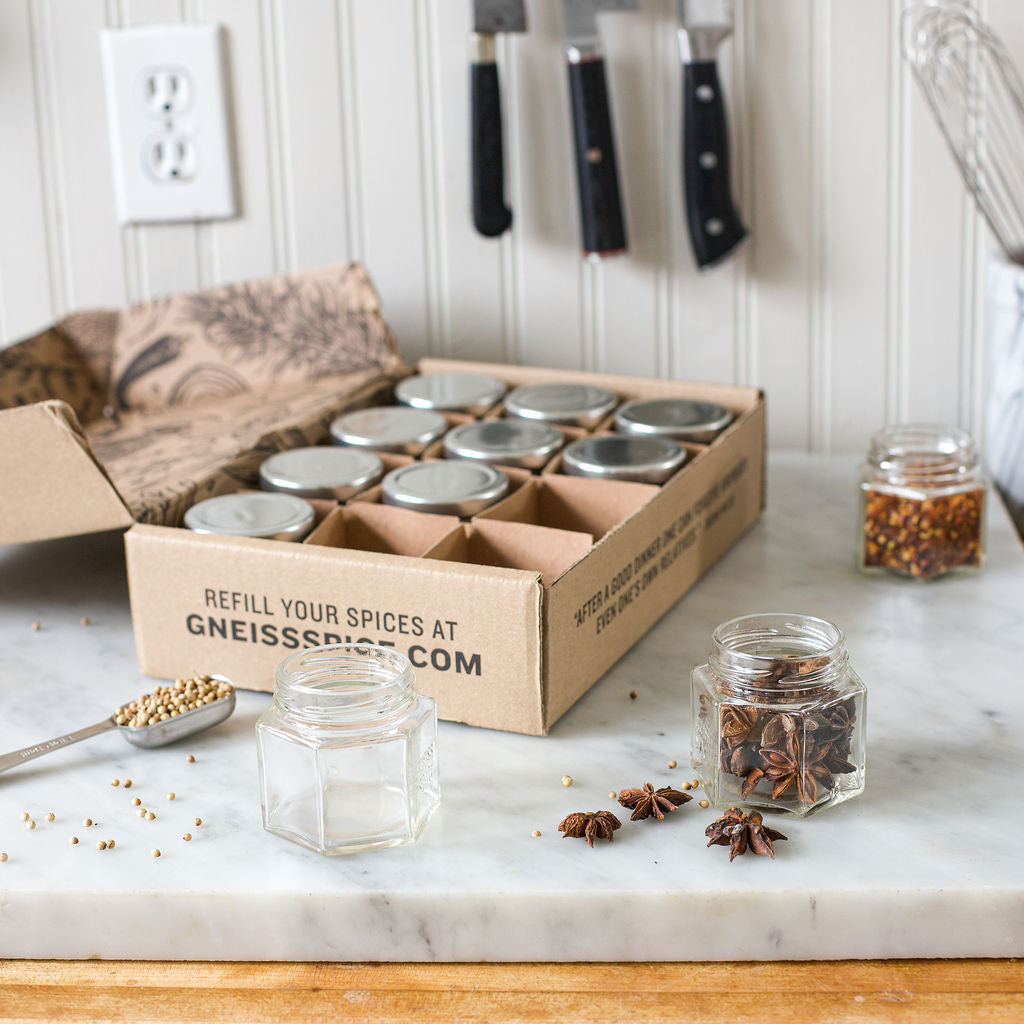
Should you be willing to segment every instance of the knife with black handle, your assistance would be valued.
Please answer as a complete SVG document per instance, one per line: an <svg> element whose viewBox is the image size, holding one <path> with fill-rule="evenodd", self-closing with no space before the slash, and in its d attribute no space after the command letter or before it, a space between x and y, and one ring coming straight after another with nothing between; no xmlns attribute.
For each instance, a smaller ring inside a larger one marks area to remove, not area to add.
<svg viewBox="0 0 1024 1024"><path fill-rule="evenodd" d="M503 133L499 78L495 52L495 32L523 32L526 28L524 0L474 0L474 32L471 38L470 86L472 209L474 226L481 235L488 237L500 236L511 226L513 215L505 200Z"/></svg>
<svg viewBox="0 0 1024 1024"><path fill-rule="evenodd" d="M620 189L604 60L599 50L596 16L598 10L633 10L637 0L563 0L563 22L572 114L583 252L589 257L602 257L625 251L628 245Z"/></svg>
<svg viewBox="0 0 1024 1024"><path fill-rule="evenodd" d="M683 149L684 191L692 246L698 267L705 270L728 256L748 235L734 203L731 187L730 152L725 110L715 57L719 45L732 33L731 0L679 0L682 27L679 34L683 71Z"/></svg>

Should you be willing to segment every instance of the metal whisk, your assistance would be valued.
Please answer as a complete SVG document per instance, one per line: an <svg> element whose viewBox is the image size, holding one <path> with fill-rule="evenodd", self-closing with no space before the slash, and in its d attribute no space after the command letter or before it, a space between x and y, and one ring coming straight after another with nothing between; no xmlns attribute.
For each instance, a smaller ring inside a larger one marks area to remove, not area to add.
<svg viewBox="0 0 1024 1024"><path fill-rule="evenodd" d="M909 8L903 13L902 36L903 55L910 64L956 160L966 184L1008 259L1024 263L1024 87L1013 61L998 37L972 10L960 3L922 3Z"/></svg>

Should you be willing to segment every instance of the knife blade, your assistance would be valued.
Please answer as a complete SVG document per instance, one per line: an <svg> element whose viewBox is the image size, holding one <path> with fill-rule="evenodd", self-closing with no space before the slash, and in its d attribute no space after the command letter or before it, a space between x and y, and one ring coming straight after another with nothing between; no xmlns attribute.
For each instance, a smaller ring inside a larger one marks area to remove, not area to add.
<svg viewBox="0 0 1024 1024"><path fill-rule="evenodd" d="M683 151L684 191L691 242L698 268L707 269L729 255L748 235L736 207L731 193L730 155L725 106L717 71L716 54L721 44L733 33L732 0L679 0L679 42L683 71Z"/></svg>
<svg viewBox="0 0 1024 1024"><path fill-rule="evenodd" d="M568 68L573 122L583 252L589 257L600 257L627 250L627 235L622 207L604 61L601 51L597 20L597 12L608 10L636 10L638 0L562 0L565 53Z"/></svg>
<svg viewBox="0 0 1024 1024"><path fill-rule="evenodd" d="M495 34L499 32L526 32L525 0L474 0L470 74L471 110L471 165L473 221L478 232L486 237L497 237L508 229L512 222L512 212L505 202L503 136L499 78L495 50Z"/></svg>

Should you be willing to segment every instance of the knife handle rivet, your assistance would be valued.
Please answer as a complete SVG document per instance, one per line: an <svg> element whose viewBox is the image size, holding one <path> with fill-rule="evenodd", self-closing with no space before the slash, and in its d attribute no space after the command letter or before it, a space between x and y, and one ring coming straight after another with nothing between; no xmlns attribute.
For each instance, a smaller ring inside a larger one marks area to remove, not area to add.
<svg viewBox="0 0 1024 1024"><path fill-rule="evenodd" d="M586 158L589 164L599 164L603 159L603 155L602 151L598 146L587 149Z"/></svg>
<svg viewBox="0 0 1024 1024"><path fill-rule="evenodd" d="M714 100L715 96L715 92L712 86L707 84L702 84L696 87L695 94L696 98L701 102L708 103Z"/></svg>
<svg viewBox="0 0 1024 1024"><path fill-rule="evenodd" d="M718 156L712 151L704 151L699 156L699 164L702 169L712 170L718 167Z"/></svg>
<svg viewBox="0 0 1024 1024"><path fill-rule="evenodd" d="M720 236L724 230L724 224L722 220L718 218L710 218L705 223L705 229L708 235L714 237Z"/></svg>

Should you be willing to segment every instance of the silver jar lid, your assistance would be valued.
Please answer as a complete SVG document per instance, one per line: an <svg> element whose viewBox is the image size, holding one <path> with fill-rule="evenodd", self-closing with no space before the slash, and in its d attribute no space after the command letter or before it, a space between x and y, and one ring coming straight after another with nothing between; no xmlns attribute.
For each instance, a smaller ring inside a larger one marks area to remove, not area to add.
<svg viewBox="0 0 1024 1024"><path fill-rule="evenodd" d="M328 446L300 448L279 452L264 460L260 468L261 487L268 491L281 491L304 497L343 500L377 482L383 474L383 465L380 459L371 452L348 447Z"/></svg>
<svg viewBox="0 0 1024 1024"><path fill-rule="evenodd" d="M669 438L620 435L604 435L597 437L582 438L570 444L563 453L564 472L570 475L653 483L662 483L684 464L687 449Z"/></svg>
<svg viewBox="0 0 1024 1024"><path fill-rule="evenodd" d="M488 464L463 460L416 463L393 470L384 477L382 484L383 503L414 510L467 517L477 514L507 493L509 485L506 474Z"/></svg>
<svg viewBox="0 0 1024 1024"><path fill-rule="evenodd" d="M619 409L615 417L615 429L620 432L637 435L652 435L703 443L711 442L731 421L732 415L729 410L717 403L680 398L664 398L660 399L642 399L628 402Z"/></svg>
<svg viewBox="0 0 1024 1024"><path fill-rule="evenodd" d="M450 458L463 458L533 469L543 467L565 442L562 433L548 424L518 420L502 419L465 424L454 428L444 436L445 455Z"/></svg>
<svg viewBox="0 0 1024 1024"><path fill-rule="evenodd" d="M570 383L543 383L518 387L505 398L505 410L510 415L527 419L587 426L593 426L602 420L615 406L617 399L614 393L605 388L593 385Z"/></svg>
<svg viewBox="0 0 1024 1024"><path fill-rule="evenodd" d="M330 429L333 440L338 444L369 448L382 451L415 454L442 436L449 426L441 414L430 410L413 408L406 406L377 406L354 411L334 420Z"/></svg>
<svg viewBox="0 0 1024 1024"><path fill-rule="evenodd" d="M465 373L440 373L413 376L405 379L396 385L394 394L397 401L416 408L456 411L483 414L500 400L506 389L503 382L489 375Z"/></svg>
<svg viewBox="0 0 1024 1024"><path fill-rule="evenodd" d="M240 493L217 496L198 503L187 510L184 519L185 526L196 532L291 541L299 541L308 534L314 524L315 512L309 502L294 494L272 493Z"/></svg>

